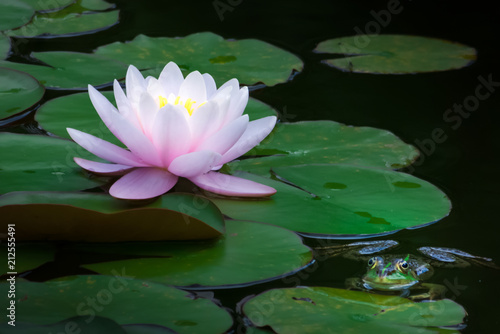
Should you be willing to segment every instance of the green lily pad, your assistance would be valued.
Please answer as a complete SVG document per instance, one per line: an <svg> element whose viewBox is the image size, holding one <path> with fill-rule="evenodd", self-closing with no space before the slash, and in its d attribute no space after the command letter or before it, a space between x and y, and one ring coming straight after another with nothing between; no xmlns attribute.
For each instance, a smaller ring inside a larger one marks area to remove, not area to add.
<svg viewBox="0 0 500 334"><path fill-rule="evenodd" d="M89 178L73 160L74 156L90 159L95 157L73 142L46 136L5 133L0 133L0 189L0 194L15 191L37 191L41 190L62 191L68 191L88 189L103 184L102 180L95 178Z"/></svg>
<svg viewBox="0 0 500 334"><path fill-rule="evenodd" d="M0 59L5 59L10 51L10 47L11 47L10 43L10 39L1 34L0 35Z"/></svg>
<svg viewBox="0 0 500 334"><path fill-rule="evenodd" d="M37 111L35 118L46 131L61 137L71 139L65 128L74 128L118 145L123 146L119 140L109 131L100 118L94 108L90 100L88 93L78 93L57 98L49 101L40 107ZM251 97L244 112L249 115L250 120L253 120L268 116L277 115L276 111L269 106ZM102 92L105 97L110 101L114 103L114 96L112 92Z"/></svg>
<svg viewBox="0 0 500 334"><path fill-rule="evenodd" d="M47 37L51 38L55 36L82 35L80 34L90 33L108 28L114 24L118 23L119 11L117 10L105 12L90 12L84 7L81 0L74 4L58 11L44 12L38 12L30 23L17 29L9 31L6 34L10 36L25 37ZM109 5L109 3L103 3Z"/></svg>
<svg viewBox="0 0 500 334"><path fill-rule="evenodd" d="M175 286L208 287L223 287L248 285L277 278L292 273L305 266L312 261L312 254L310 248L302 244L300 237L288 230L271 225L240 221L226 221L226 235L214 241L183 243L151 243L145 244L137 243L90 245L80 245L76 249L105 254L127 254L142 258L87 264L83 267L99 273L107 274L114 268L124 268L128 274L147 280Z"/></svg>
<svg viewBox="0 0 500 334"><path fill-rule="evenodd" d="M262 83L271 86L287 81L294 70L301 71L304 64L299 58L290 53L262 41L253 39L236 40L224 40L221 36L208 32L191 34L183 38L151 37L139 35L133 40L127 43L117 42L99 47L95 52L96 54L134 65L142 70L148 70L145 74L157 77L165 65L170 61L176 62L184 72L184 74L195 70L212 75L219 86L223 83L233 78L237 78L242 84L251 85Z"/></svg>
<svg viewBox="0 0 500 334"><path fill-rule="evenodd" d="M260 294L248 300L243 304L242 311L252 323L258 326L269 326L277 333L324 333L326 328L339 333L384 333L388 334L411 333L459 333L457 329L463 322L466 313L463 307L451 300L447 299L429 302L415 302L396 296L379 295L364 292L324 287L302 287L294 288L273 289ZM451 328L437 328L448 326Z"/></svg>
<svg viewBox="0 0 500 334"><path fill-rule="evenodd" d="M331 163L354 164L364 166L399 168L409 165L418 157L418 151L411 145L405 143L389 131L368 127L354 127L331 121L307 121L309 122L285 123L277 124L272 133L259 145L246 154L250 156L258 156L258 158L235 161L228 164L231 169L245 171L260 175L269 176L270 169L282 166L319 163Z"/></svg>
<svg viewBox="0 0 500 334"><path fill-rule="evenodd" d="M116 78L120 79L124 77L128 66L118 61L106 59L92 54L57 51L51 51L49 52L38 52L32 53L32 56L40 60L49 65L49 66L0 61L0 67L5 67L26 72L30 74L40 81L45 87L53 89L87 89L88 84L95 86L109 84Z"/></svg>
<svg viewBox="0 0 500 334"><path fill-rule="evenodd" d="M0 31L8 30L19 27L29 22L33 16L35 12L32 6L27 3L20 0L2 0L0 4Z"/></svg>
<svg viewBox="0 0 500 334"><path fill-rule="evenodd" d="M81 333L104 334L128 334L127 330L110 319L97 316L91 322L87 323L88 317L74 317L63 320L53 324L40 325L29 323L22 323L16 322L16 326L12 326L7 323L0 324L0 333L5 334L29 334L52 333L56 334L65 333Z"/></svg>
<svg viewBox="0 0 500 334"><path fill-rule="evenodd" d="M45 91L44 87L40 85L38 81L29 74L14 70L0 67L0 97L2 102L0 108L0 118L7 117L27 109L40 100L43 96Z"/></svg>
<svg viewBox="0 0 500 334"><path fill-rule="evenodd" d="M138 324L148 324L161 326L172 329L179 333L211 333L218 334L227 331L232 325L232 319L228 312L219 307L209 300L192 296L190 293L160 284L131 278L126 268L117 268L111 276L73 276L41 283L20 281L16 282L16 316L16 322L30 323L40 325L48 325L77 315L85 317L85 321L89 323L94 319L96 315L108 318L121 325ZM7 296L8 283L0 283L0 290L3 296ZM9 302L8 298L3 298L2 307L5 310ZM0 322L6 323L10 318L3 316Z"/></svg>
<svg viewBox="0 0 500 334"><path fill-rule="evenodd" d="M56 250L54 245L43 243L22 243L16 242L14 251L15 257L14 263L8 263L7 271L20 273L34 269L50 261L54 260L54 255ZM8 242L3 242L3 244L0 248L0 252L5 260L8 258L8 254L12 250ZM2 223L4 234L8 234L6 238L13 237L19 241L16 234L9 235L9 230L6 223ZM17 226L13 226L14 230L15 230Z"/></svg>
<svg viewBox="0 0 500 334"><path fill-rule="evenodd" d="M302 166L281 167L274 170L278 177L291 182L300 188L250 174L236 173L237 176L268 185L277 189L277 193L267 200L255 201L239 199L217 198L212 199L224 214L234 219L244 219L270 223L312 236L343 238L353 236L366 237L386 234L407 228L413 228L437 221L449 213L451 205L446 195L430 183L407 174L384 169L345 165L300 165ZM400 183L416 185L414 187L400 187Z"/></svg>
<svg viewBox="0 0 500 334"><path fill-rule="evenodd" d="M474 48L458 43L434 38L406 35L357 35L332 39L320 43L314 51L321 53L337 54L343 56L338 58L324 60L327 64L341 70L359 73L400 74L442 71L461 68L469 65L476 60L477 53Z"/></svg>
<svg viewBox="0 0 500 334"><path fill-rule="evenodd" d="M208 239L220 236L224 231L224 220L218 208L208 200L189 194L172 193L164 195L146 205L140 205L116 199L105 194L91 193L24 192L13 192L0 197L0 214L3 218L1 223L7 231L7 224L16 224L16 240L61 240L99 242L170 240L185 240Z"/></svg>

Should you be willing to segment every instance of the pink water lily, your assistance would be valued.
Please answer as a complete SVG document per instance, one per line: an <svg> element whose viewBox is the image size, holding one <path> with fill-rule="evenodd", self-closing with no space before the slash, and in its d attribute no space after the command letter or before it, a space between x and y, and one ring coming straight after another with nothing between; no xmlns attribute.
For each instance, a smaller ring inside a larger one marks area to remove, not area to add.
<svg viewBox="0 0 500 334"><path fill-rule="evenodd" d="M212 76L194 71L184 78L177 64L170 62L165 66L158 79L151 77L144 78L137 68L130 66L126 76L126 96L116 79L114 83L114 92L117 108L92 86L88 88L91 101L105 125L128 149L120 147L89 134L73 129L67 129L72 139L91 153L112 163L97 162L75 157L75 162L88 171L108 175L123 175L111 187L109 191L112 196L125 199L143 199L158 196L170 190L177 182L179 177L187 178L201 188L219 194L231 196L268 196L277 192L273 188L248 180L216 172L226 163L242 155L259 143L271 132L276 122L276 117L272 116L249 122L248 115L242 115L249 98L247 87L240 88L238 80L230 80L217 89Z"/></svg>

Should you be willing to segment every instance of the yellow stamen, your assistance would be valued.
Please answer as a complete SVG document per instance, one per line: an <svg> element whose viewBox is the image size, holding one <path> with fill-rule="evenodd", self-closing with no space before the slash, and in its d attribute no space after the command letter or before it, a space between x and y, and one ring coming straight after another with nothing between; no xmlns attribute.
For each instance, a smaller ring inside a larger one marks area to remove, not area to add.
<svg viewBox="0 0 500 334"><path fill-rule="evenodd" d="M180 100L180 96L177 96L174 102L174 105L179 105L177 104L184 105L184 106L188 112L190 116L191 116L195 108L194 106L197 102L195 101L190 98L187 99L185 103L184 103ZM160 108L164 107L168 103L167 98L163 97L164 96L159 96ZM207 102L204 102L197 107L199 107Z"/></svg>
<svg viewBox="0 0 500 334"><path fill-rule="evenodd" d="M165 107L163 106L167 105L168 101L167 103L167 98L163 97L164 96L159 96L160 104L160 108Z"/></svg>

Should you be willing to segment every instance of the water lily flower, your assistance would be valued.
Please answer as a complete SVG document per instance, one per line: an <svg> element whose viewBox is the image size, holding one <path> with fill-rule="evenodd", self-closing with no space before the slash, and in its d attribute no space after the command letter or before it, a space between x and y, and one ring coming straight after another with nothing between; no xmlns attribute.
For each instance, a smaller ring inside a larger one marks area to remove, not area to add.
<svg viewBox="0 0 500 334"><path fill-rule="evenodd" d="M248 87L240 88L238 80L230 80L217 89L214 79L208 74L201 74L197 71L191 73L184 78L178 66L172 61L165 66L158 79L151 77L144 78L137 68L129 66L126 76L126 96L116 79L114 83L114 92L117 108L93 87L89 85L88 89L91 101L105 125L128 149L123 148L89 134L70 128L66 129L73 140L88 151L110 163L97 162L75 157L75 162L87 171L107 175L123 175L111 186L109 193L116 198L131 199L143 199L155 197L169 191L177 182L179 177L187 178L199 187L214 193L231 196L269 196L275 193L275 189L252 181L216 172L226 163L242 155L259 143L271 132L276 122L276 117L272 116L249 122L248 115L242 115L248 100Z"/></svg>

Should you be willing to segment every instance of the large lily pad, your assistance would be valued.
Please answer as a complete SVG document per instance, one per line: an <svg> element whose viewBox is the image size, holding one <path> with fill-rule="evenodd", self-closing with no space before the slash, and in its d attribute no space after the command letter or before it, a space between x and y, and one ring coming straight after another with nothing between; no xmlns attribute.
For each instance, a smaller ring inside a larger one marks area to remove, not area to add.
<svg viewBox="0 0 500 334"><path fill-rule="evenodd" d="M30 74L40 81L45 87L53 89L87 89L88 84L95 86L109 84L116 78L124 78L127 68L127 66L119 61L103 58L92 54L72 52L54 51L48 52L38 52L32 53L32 56L47 64L49 66L1 61L0 62L0 67L5 67L26 72Z"/></svg>
<svg viewBox="0 0 500 334"><path fill-rule="evenodd" d="M345 165L300 165L302 166L281 167L275 169L277 176L287 180L304 190L279 182L250 174L236 173L238 176L271 186L277 189L277 193L267 200L255 201L239 199L217 198L212 199L224 214L232 218L272 223L299 232L314 236L341 238L356 236L363 237L387 234L401 229L418 227L439 220L449 213L451 205L446 195L430 183L407 174L384 169Z"/></svg>
<svg viewBox="0 0 500 334"><path fill-rule="evenodd" d="M24 243L16 242L14 248L15 258L14 263L8 262L7 271L20 273L34 269L44 264L53 260L56 249L53 244L43 243ZM5 260L12 249L9 250L9 242L4 242L0 248L0 252ZM7 228L7 224L1 223L3 230L7 236L5 238L2 234L2 240L13 236L7 234L11 231ZM13 234L14 238L19 241L16 234ZM14 232L16 228L14 225Z"/></svg>
<svg viewBox="0 0 500 334"><path fill-rule="evenodd" d="M476 49L462 44L440 39L406 35L357 35L332 39L322 42L316 47L315 51L321 53L337 54L342 57L324 60L327 64L344 71L363 73L396 74L442 71L461 68L470 65L476 58Z"/></svg>
<svg viewBox="0 0 500 334"><path fill-rule="evenodd" d="M466 313L463 307L449 299L445 299L437 301L417 303L401 297L373 294L364 292L322 287L303 287L295 288L273 289L260 294L246 301L241 310L255 326L269 326L277 333L324 333L327 328L336 333L384 333L388 334L411 333L459 333L456 328L462 324ZM440 328L448 325L451 328Z"/></svg>
<svg viewBox="0 0 500 334"><path fill-rule="evenodd" d="M73 142L46 136L5 133L0 133L0 189L0 194L15 191L36 191L40 190L69 191L87 189L103 184L98 178L89 178L73 160L74 155L89 159L95 157Z"/></svg>
<svg viewBox="0 0 500 334"><path fill-rule="evenodd" d="M34 14L35 12L34 8L26 2L19 0L2 0L0 4L0 31L7 30L19 27L29 22Z"/></svg>
<svg viewBox="0 0 500 334"><path fill-rule="evenodd" d="M105 29L117 23L119 14L118 10L103 12L89 12L85 7L84 1L80 0L74 4L56 12L52 11L48 12L40 12L35 15L30 23L17 29L7 32L8 35L22 37L47 37L62 36L79 35ZM111 4L103 2L108 6Z"/></svg>
<svg viewBox="0 0 500 334"><path fill-rule="evenodd" d="M0 68L0 96L2 102L0 106L0 118L7 117L31 107L43 97L45 90L36 79L26 73L6 68Z"/></svg>
<svg viewBox="0 0 500 334"><path fill-rule="evenodd" d="M163 285L131 278L126 269L117 267L112 276L74 276L42 283L17 281L16 286L16 295L20 296L16 303L16 322L24 322L41 325L51 324L77 315L84 316L86 322L91 322L96 315L109 318L120 325L143 324L156 325L172 329L179 333L211 333L218 334L226 331L232 326L232 318L228 313L209 300L201 298L195 298L187 292ZM0 283L0 290L3 296L7 296L8 283ZM2 298L2 308L5 310L9 302L8 298ZM0 321L4 323L10 320L4 316Z"/></svg>
<svg viewBox="0 0 500 334"><path fill-rule="evenodd" d="M300 237L288 230L271 225L239 221L226 221L226 235L214 241L185 243L154 243L142 244L138 243L90 245L80 245L78 249L92 252L133 255L135 259L88 264L83 267L100 273L107 274L115 268L125 268L127 273L139 278L170 285L200 287L222 287L247 285L268 280L292 273L305 266L312 261L312 254L310 248L302 244Z"/></svg>
<svg viewBox="0 0 500 334"><path fill-rule="evenodd" d="M191 34L183 38L151 37L139 35L133 40L127 43L117 42L100 47L95 52L96 54L118 60L135 66L143 70L147 70L147 74L157 77L167 62L174 61L187 73L195 70L211 74L218 85L235 77L243 84L252 85L260 82L270 86L287 81L294 70L301 71L304 64L299 58L290 53L262 41L253 39L236 40L224 40L221 36L208 32Z"/></svg>
<svg viewBox="0 0 500 334"><path fill-rule="evenodd" d="M113 198L105 194L91 193L22 192L13 192L0 197L0 214L3 218L1 223L7 231L7 224L11 223L16 224L16 240L60 240L102 242L112 242L136 240L190 240L214 238L224 233L224 221L219 209L208 200L188 194L173 193L164 195L147 205L137 205Z"/></svg>
<svg viewBox="0 0 500 334"><path fill-rule="evenodd" d="M68 6L76 2L76 0L63 0L51 1L29 0L21 0L24 2L32 6L36 11L43 12L52 12Z"/></svg>
<svg viewBox="0 0 500 334"><path fill-rule="evenodd" d="M103 123L94 108L90 100L88 93L78 93L57 98L46 103L38 109L35 118L44 129L49 132L64 138L70 138L66 128L74 128L88 133L118 145L122 145ZM276 111L269 106L257 100L250 98L244 113L249 115L250 120L258 119L266 116L277 115ZM114 102L114 96L112 92L103 92L103 95L110 101Z"/></svg>
<svg viewBox="0 0 500 334"><path fill-rule="evenodd" d="M307 122L287 123L278 124L270 135L259 145L246 155L250 156L255 154L258 158L235 161L228 165L233 170L240 170L262 175L269 175L270 169L283 166L317 163L337 163L379 167L398 168L411 164L418 156L418 151L411 145L405 143L389 131L368 127L354 127L331 121L311 121Z"/></svg>

